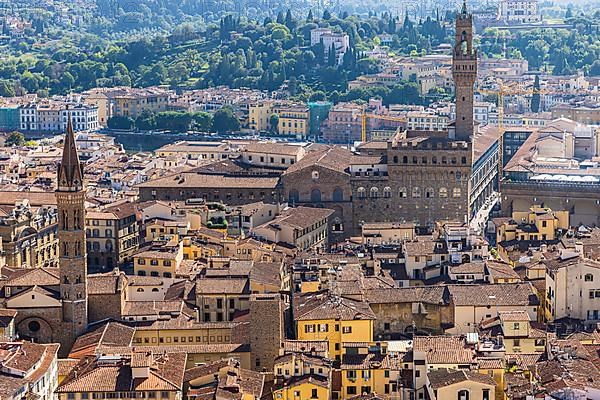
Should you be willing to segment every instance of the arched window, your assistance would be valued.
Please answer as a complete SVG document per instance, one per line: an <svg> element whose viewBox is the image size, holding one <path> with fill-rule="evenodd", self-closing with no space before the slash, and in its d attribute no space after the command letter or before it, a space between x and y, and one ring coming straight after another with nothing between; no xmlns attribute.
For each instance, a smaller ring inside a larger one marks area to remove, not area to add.
<svg viewBox="0 0 600 400"><path fill-rule="evenodd" d="M412 197L415 198L420 198L421 196L421 191L419 187L413 187L412 192Z"/></svg>
<svg viewBox="0 0 600 400"><path fill-rule="evenodd" d="M404 187L399 190L399 197L402 198L407 198L407 191L406 187Z"/></svg>
<svg viewBox="0 0 600 400"><path fill-rule="evenodd" d="M460 171L457 171L455 175L456 181L460 181L461 180L461 176L462 176Z"/></svg>
<svg viewBox="0 0 600 400"><path fill-rule="evenodd" d="M62 229L64 230L68 230L68 214L67 210L64 210L62 214Z"/></svg>
<svg viewBox="0 0 600 400"><path fill-rule="evenodd" d="M447 188L443 187L442 186L439 190L439 197L442 198L446 198L448 197L448 193Z"/></svg>
<svg viewBox="0 0 600 400"><path fill-rule="evenodd" d="M317 171L312 171L312 179L314 180L318 180L319 178L319 172Z"/></svg>
<svg viewBox="0 0 600 400"><path fill-rule="evenodd" d="M453 191L453 197L457 198L460 197L461 197L461 189L459 188L454 188Z"/></svg>
<svg viewBox="0 0 600 400"><path fill-rule="evenodd" d="M359 187L357 190L357 197L361 199L365 198L366 196L366 191L364 187Z"/></svg>
<svg viewBox="0 0 600 400"><path fill-rule="evenodd" d="M442 164L447 164L447 158L448 157L444 156L442 158Z"/></svg>
<svg viewBox="0 0 600 400"><path fill-rule="evenodd" d="M375 198L379 197L379 189L376 187L372 187L370 190L370 196L371 198Z"/></svg>
<svg viewBox="0 0 600 400"><path fill-rule="evenodd" d="M391 187L385 187L383 191L383 194L384 198L391 198L392 194L392 190Z"/></svg>
<svg viewBox="0 0 600 400"><path fill-rule="evenodd" d="M288 202L294 204L298 203L299 201L299 194L298 190L294 189L293 189L289 191L288 196Z"/></svg>
<svg viewBox="0 0 600 400"><path fill-rule="evenodd" d="M158 288L154 288L153 287L152 292L159 292L159 289Z"/></svg>
<svg viewBox="0 0 600 400"><path fill-rule="evenodd" d="M434 156L432 158L432 164L437 164L437 158L438 157Z"/></svg>
<svg viewBox="0 0 600 400"><path fill-rule="evenodd" d="M338 202L343 201L343 190L340 188L338 187L334 189L332 197L333 201L337 201Z"/></svg>
<svg viewBox="0 0 600 400"><path fill-rule="evenodd" d="M318 189L313 189L311 192L311 202L312 202L316 203L321 202L321 191Z"/></svg>
<svg viewBox="0 0 600 400"><path fill-rule="evenodd" d="M137 288L137 292L141 292L139 293L144 292L144 289L142 288Z"/></svg>
<svg viewBox="0 0 600 400"><path fill-rule="evenodd" d="M113 249L113 244L111 240L107 240L105 244L105 247L107 251L112 251Z"/></svg>
<svg viewBox="0 0 600 400"><path fill-rule="evenodd" d="M112 237L112 229L106 229L105 232L105 237Z"/></svg>
<svg viewBox="0 0 600 400"><path fill-rule="evenodd" d="M74 229L80 229L82 228L80 222L80 215L79 210L75 210L74 213Z"/></svg>
<svg viewBox="0 0 600 400"><path fill-rule="evenodd" d="M63 243L62 246L62 256L67 257L69 256L69 248L68 243Z"/></svg>
<svg viewBox="0 0 600 400"><path fill-rule="evenodd" d="M433 198L434 196L434 189L432 188L427 188L425 192L425 197L428 198Z"/></svg>
<svg viewBox="0 0 600 400"><path fill-rule="evenodd" d="M398 163L398 156L394 156L393 159L393 163L396 164Z"/></svg>
<svg viewBox="0 0 600 400"><path fill-rule="evenodd" d="M403 164L407 164L408 162L408 158L407 156L403 156L403 159L402 160Z"/></svg>

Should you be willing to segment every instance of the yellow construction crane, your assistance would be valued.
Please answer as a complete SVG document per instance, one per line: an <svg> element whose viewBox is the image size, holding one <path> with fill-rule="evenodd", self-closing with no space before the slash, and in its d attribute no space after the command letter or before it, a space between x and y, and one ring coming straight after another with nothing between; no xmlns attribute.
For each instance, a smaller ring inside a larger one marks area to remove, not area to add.
<svg viewBox="0 0 600 400"><path fill-rule="evenodd" d="M382 115L367 113L363 110L362 114L361 137L362 142L365 143L367 140L367 121L369 118L397 122L405 122L407 121L405 117L397 117L386 115Z"/></svg>

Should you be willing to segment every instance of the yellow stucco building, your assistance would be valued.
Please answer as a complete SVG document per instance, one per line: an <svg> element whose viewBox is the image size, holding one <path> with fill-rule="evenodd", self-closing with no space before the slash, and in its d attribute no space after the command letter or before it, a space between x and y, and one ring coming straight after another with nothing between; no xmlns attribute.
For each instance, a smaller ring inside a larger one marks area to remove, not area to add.
<svg viewBox="0 0 600 400"><path fill-rule="evenodd" d="M296 324L297 339L302 340L328 340L330 357L337 360L341 360L344 343L359 342L373 342L373 324L376 317L367 303L334 296L324 292L296 295L294 307L294 317Z"/></svg>

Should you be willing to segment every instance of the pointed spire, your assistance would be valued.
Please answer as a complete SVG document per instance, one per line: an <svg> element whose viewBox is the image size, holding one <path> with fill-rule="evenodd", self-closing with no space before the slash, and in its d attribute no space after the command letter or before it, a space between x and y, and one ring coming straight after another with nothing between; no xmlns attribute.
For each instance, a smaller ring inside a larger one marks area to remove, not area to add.
<svg viewBox="0 0 600 400"><path fill-rule="evenodd" d="M71 192L75 191L79 191L83 189L83 174L77 151L75 139L72 124L71 114L68 112L66 133L64 141L62 160L58 172L58 191L67 191Z"/></svg>
<svg viewBox="0 0 600 400"><path fill-rule="evenodd" d="M467 9L466 0L463 0L462 9L461 8L461 13L463 16L467 16Z"/></svg>

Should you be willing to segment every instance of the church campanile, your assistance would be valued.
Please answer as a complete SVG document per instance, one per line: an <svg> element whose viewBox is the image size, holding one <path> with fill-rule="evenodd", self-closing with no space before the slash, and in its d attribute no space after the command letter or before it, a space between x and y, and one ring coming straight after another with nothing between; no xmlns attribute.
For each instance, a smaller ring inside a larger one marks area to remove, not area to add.
<svg viewBox="0 0 600 400"><path fill-rule="evenodd" d="M58 187L56 192L58 215L58 225L60 285L60 295L62 303L62 335L72 344L77 337L87 329L88 321L87 296L87 276L85 230L85 194L83 186L83 170L79 160L72 125L71 116L68 115L67 130L65 137L62 160L58 170Z"/></svg>
<svg viewBox="0 0 600 400"><path fill-rule="evenodd" d="M453 53L453 78L455 83L456 107L455 138L459 140L464 140L469 141L473 135L474 127L473 107L474 105L474 85L477 78L477 51L473 45L473 27L472 14L468 14L465 0L461 10L456 17L456 36L455 45Z"/></svg>

